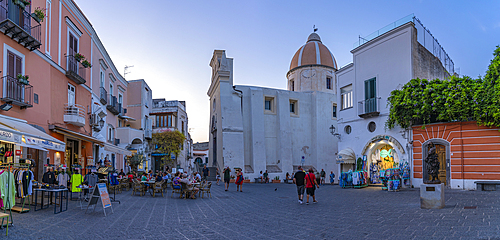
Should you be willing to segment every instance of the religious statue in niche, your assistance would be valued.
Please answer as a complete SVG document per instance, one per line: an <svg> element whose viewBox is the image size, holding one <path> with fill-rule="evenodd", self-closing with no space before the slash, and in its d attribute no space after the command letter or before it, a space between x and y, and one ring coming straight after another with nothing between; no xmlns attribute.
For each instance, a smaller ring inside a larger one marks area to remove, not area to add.
<svg viewBox="0 0 500 240"><path fill-rule="evenodd" d="M426 158L425 159L426 168L427 172L432 179L426 179L423 183L430 184L437 184L441 183L441 182L438 177L438 176L440 165L437 153L436 152L436 148L434 144L431 142L428 146L428 154Z"/></svg>

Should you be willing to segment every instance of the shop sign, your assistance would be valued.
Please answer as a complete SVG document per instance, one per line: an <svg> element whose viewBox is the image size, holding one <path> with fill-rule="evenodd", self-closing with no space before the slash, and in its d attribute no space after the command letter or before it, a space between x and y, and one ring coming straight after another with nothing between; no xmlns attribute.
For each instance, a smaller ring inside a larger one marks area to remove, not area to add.
<svg viewBox="0 0 500 240"><path fill-rule="evenodd" d="M25 139L27 144L29 144L36 145L40 147L58 151L65 151L64 146L60 144L52 142L53 141L43 140L36 138L24 136Z"/></svg>
<svg viewBox="0 0 500 240"><path fill-rule="evenodd" d="M15 154L16 156L20 156L22 153L22 151L20 150L15 150Z"/></svg>
<svg viewBox="0 0 500 240"><path fill-rule="evenodd" d="M0 131L0 140L4 140L13 142L20 143L20 136L16 134L10 132L4 131Z"/></svg>

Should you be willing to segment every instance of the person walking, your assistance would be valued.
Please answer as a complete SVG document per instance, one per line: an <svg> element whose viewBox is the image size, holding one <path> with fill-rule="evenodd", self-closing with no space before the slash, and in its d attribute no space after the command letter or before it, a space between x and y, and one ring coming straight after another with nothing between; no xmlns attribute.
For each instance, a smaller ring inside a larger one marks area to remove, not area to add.
<svg viewBox="0 0 500 240"><path fill-rule="evenodd" d="M228 189L230 181L230 175L231 171L229 167L230 166L226 166L224 170L223 171L224 177L225 191L228 191Z"/></svg>
<svg viewBox="0 0 500 240"><path fill-rule="evenodd" d="M242 169L238 169L236 175L237 177L235 183L237 187L237 191L243 192L242 191L242 186L244 178L243 179L243 174L241 170Z"/></svg>
<svg viewBox="0 0 500 240"><path fill-rule="evenodd" d="M305 187L304 185L305 173L300 165L298 168L298 172L296 173L295 174L293 178L293 183L296 184L297 188L298 196L298 202L301 204L303 204L303 198Z"/></svg>
<svg viewBox="0 0 500 240"><path fill-rule="evenodd" d="M320 184L323 185L326 183L325 181L326 175L326 173L323 168L320 173Z"/></svg>
<svg viewBox="0 0 500 240"><path fill-rule="evenodd" d="M217 166L216 171L216 184L219 185L220 177L221 179L219 169Z"/></svg>
<svg viewBox="0 0 500 240"><path fill-rule="evenodd" d="M313 200L313 203L317 203L316 199L315 198L315 191L316 187L319 188L319 186L317 182L316 177L312 168L311 169L310 167L309 172L305 177L306 193L307 194L306 201L306 205L310 204L309 203L309 196L312 196Z"/></svg>
<svg viewBox="0 0 500 240"><path fill-rule="evenodd" d="M330 176L330 181L331 185L335 185L334 184L335 175L332 170Z"/></svg>
<svg viewBox="0 0 500 240"><path fill-rule="evenodd" d="M210 171L209 170L206 166L205 164L204 167L202 171L203 173L203 180L206 181L207 181L208 176L209 176Z"/></svg>

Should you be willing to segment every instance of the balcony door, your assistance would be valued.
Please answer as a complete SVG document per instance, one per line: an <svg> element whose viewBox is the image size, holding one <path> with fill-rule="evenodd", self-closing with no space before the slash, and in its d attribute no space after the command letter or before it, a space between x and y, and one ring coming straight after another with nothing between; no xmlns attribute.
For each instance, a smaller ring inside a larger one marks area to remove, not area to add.
<svg viewBox="0 0 500 240"><path fill-rule="evenodd" d="M7 76L6 80L7 86L6 97L12 99L22 102L24 102L24 85L20 84L17 78L18 75L22 75L23 62L23 58L12 52L7 49Z"/></svg>
<svg viewBox="0 0 500 240"><path fill-rule="evenodd" d="M77 38L70 32L69 31L68 38L68 51L67 56L68 54L68 70L78 74L79 73L78 68L78 63L75 58L75 56L78 52L78 38Z"/></svg>
<svg viewBox="0 0 500 240"><path fill-rule="evenodd" d="M68 85L68 106L73 106L75 103L75 87L73 85L69 84Z"/></svg>
<svg viewBox="0 0 500 240"><path fill-rule="evenodd" d="M365 113L370 113L375 112L377 111L376 92L376 78L372 78L372 79L367 80L364 82L365 86L364 85L365 91Z"/></svg>

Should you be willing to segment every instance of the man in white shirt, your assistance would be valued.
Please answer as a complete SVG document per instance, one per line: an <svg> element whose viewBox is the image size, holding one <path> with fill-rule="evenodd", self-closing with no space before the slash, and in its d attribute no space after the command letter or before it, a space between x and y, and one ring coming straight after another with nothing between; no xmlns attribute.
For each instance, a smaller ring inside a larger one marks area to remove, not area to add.
<svg viewBox="0 0 500 240"><path fill-rule="evenodd" d="M199 188L193 187L192 183L188 179L186 174L183 174L181 179L179 181L180 183L184 183L187 187L187 189L192 191L190 198L194 199L197 197L195 197L199 190Z"/></svg>
<svg viewBox="0 0 500 240"><path fill-rule="evenodd" d="M198 171L197 173L196 171L195 176L195 180L199 182L200 180L201 182L201 176Z"/></svg>

